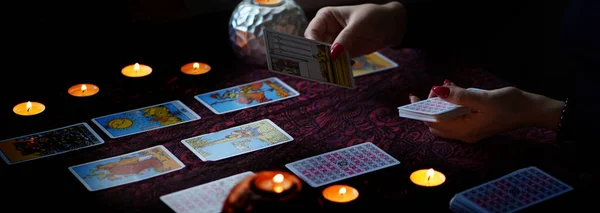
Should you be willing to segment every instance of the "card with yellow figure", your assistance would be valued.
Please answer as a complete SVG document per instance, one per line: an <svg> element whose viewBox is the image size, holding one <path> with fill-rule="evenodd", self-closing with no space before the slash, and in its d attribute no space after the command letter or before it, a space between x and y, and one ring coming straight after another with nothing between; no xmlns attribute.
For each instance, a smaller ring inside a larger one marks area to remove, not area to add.
<svg viewBox="0 0 600 213"><path fill-rule="evenodd" d="M147 179L182 169L186 166L163 146L159 145L150 148L122 155L91 162L69 167L69 169L86 188L91 191L95 191L122 185Z"/></svg>
<svg viewBox="0 0 600 213"><path fill-rule="evenodd" d="M378 52L372 53L352 59L356 62L352 65L353 75L355 77L357 77L375 73L390 70L398 67L398 64L393 61L382 54Z"/></svg>
<svg viewBox="0 0 600 213"><path fill-rule="evenodd" d="M154 130L200 119L198 115L180 101L177 100L169 102L146 107L118 113L92 119L93 122L111 138L117 138Z"/></svg>
<svg viewBox="0 0 600 213"><path fill-rule="evenodd" d="M182 143L187 147L203 161L216 161L240 155L292 141L293 138L269 119L266 119L254 122L223 130L182 140Z"/></svg>
<svg viewBox="0 0 600 213"><path fill-rule="evenodd" d="M0 141L0 156L8 165L47 157L102 144L105 142L96 132L95 133L87 123L79 123L73 125L41 132Z"/></svg>

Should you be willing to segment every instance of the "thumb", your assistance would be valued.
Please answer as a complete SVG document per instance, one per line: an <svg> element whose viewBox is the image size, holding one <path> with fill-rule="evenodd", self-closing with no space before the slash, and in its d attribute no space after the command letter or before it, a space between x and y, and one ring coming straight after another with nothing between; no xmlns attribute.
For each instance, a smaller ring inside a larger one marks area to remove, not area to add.
<svg viewBox="0 0 600 213"><path fill-rule="evenodd" d="M353 43L354 43L352 35L352 25L348 25L339 33L335 39L331 48L331 51L330 56L335 59L344 53L344 51L348 51L350 54L350 58L356 57L352 54L353 52Z"/></svg>
<svg viewBox="0 0 600 213"><path fill-rule="evenodd" d="M432 90L437 96L451 103L467 107L481 108L485 93L474 91L469 90L454 86L435 86Z"/></svg>

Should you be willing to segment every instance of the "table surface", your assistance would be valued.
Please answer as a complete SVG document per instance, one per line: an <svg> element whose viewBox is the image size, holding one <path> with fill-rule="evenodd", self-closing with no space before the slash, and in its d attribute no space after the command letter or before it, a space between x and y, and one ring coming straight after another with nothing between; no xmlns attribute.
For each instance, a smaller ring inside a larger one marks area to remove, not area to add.
<svg viewBox="0 0 600 213"><path fill-rule="evenodd" d="M556 143L554 132L538 128L523 128L493 137L475 144L470 144L439 138L431 134L422 122L398 117L397 107L409 103L409 92L424 98L433 85L438 85L448 78L460 86L490 89L511 85L481 68L457 68L450 71L433 70L425 52L414 49L386 49L379 51L399 64L398 68L384 72L358 77L356 89L347 89L274 74L263 68L244 64L232 58L229 63L214 63L211 72L198 76L189 76L178 72L179 61L155 66L155 72L148 77L137 79L125 78L116 70L100 83L100 93L92 97L84 98L69 97L66 92L48 91L38 98L47 103L48 110L40 115L24 117L2 112L12 125L7 125L1 136L8 138L85 121L106 140L105 144L68 153L13 165L0 164L0 176L3 180L3 202L15 204L20 211L46 210L108 212L171 212L160 200L160 196L246 171L285 170L284 164L364 142L372 142L398 160L402 164L339 182L355 186L360 192L359 206L366 208L423 208L429 211L448 211L449 202L454 194L524 167L535 166L577 188L584 185L585 174L577 173L573 155ZM153 178L91 193L68 171L67 167L144 149L156 145L163 145L186 165L184 169ZM295 138L292 142L214 162L203 162L179 141L183 139L232 127L263 119L269 119ZM200 120L111 140L91 122L91 118L164 102L179 99L201 116ZM300 92L298 97L221 115L216 115L193 98L194 95L266 78L276 76ZM442 186L427 190L417 187L409 181L410 172L426 168L433 168L444 173L448 179ZM573 202L575 191L555 199L561 202L545 202L568 204ZM306 184L306 190L317 192L325 187L313 188Z"/></svg>

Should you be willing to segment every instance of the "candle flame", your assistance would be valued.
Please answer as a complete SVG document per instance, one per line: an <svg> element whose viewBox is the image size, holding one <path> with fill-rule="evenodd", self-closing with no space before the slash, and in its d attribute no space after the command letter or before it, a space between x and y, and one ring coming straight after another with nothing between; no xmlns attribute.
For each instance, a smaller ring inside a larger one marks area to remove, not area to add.
<svg viewBox="0 0 600 213"><path fill-rule="evenodd" d="M134 68L134 72L138 72L140 68L140 67L139 63L135 63L134 66L133 70Z"/></svg>
<svg viewBox="0 0 600 213"><path fill-rule="evenodd" d="M273 177L273 181L276 183L282 183L284 179L284 176L282 174L278 174Z"/></svg>
<svg viewBox="0 0 600 213"><path fill-rule="evenodd" d="M346 193L346 189L347 188L344 187L340 188L339 193L340 195L344 195Z"/></svg>
<svg viewBox="0 0 600 213"><path fill-rule="evenodd" d="M26 111L29 112L30 111L32 107L32 104L29 100L26 104Z"/></svg>
<svg viewBox="0 0 600 213"><path fill-rule="evenodd" d="M434 170L433 169L429 169L427 172L426 176L428 181L432 178L434 174Z"/></svg>
<svg viewBox="0 0 600 213"><path fill-rule="evenodd" d="M87 90L87 86L84 84L82 84L81 89L82 93L83 93Z"/></svg>
<svg viewBox="0 0 600 213"><path fill-rule="evenodd" d="M200 67L199 62L198 64L197 62L193 64L193 68L194 70L199 69L199 65Z"/></svg>

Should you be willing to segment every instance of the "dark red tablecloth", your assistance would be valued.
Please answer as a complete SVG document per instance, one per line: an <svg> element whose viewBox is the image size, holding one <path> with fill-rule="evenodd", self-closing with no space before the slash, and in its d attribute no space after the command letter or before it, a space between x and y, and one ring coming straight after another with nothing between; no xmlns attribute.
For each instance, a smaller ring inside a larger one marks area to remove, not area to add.
<svg viewBox="0 0 600 213"><path fill-rule="evenodd" d="M163 195L246 171L284 170L287 163L364 142L372 142L400 161L399 165L349 179L341 182L355 186L360 192L359 204L366 209L392 208L400 211L415 207L427 211L448 211L449 200L456 193L526 166L536 166L574 186L580 176L571 165L573 157L556 143L554 131L536 128L520 129L472 144L442 139L431 134L422 122L398 117L397 107L409 103L408 94L412 93L425 98L431 87L449 79L460 86L492 89L511 85L484 70L476 68L458 68L450 70L438 70L428 62L425 52L409 49L387 49L380 51L399 64L399 68L375 74L357 77L357 89L346 89L285 76L277 76L301 93L295 98L221 115L215 115L192 97L197 94L258 80L276 75L265 69L239 64L232 58L232 66L224 67L215 66L211 72L203 76L186 76L176 71L164 72L150 81L114 78L110 85L102 88L101 95L87 102L69 99L69 104L79 102L77 106L64 104L68 109L46 116L45 124L58 127L85 120L107 141L103 145L15 165L1 165L3 209L13 205L14 212L29 212L33 210L95 212L168 212L172 211L158 199ZM163 145L187 166L182 170L134 183L90 193L66 168L70 166L140 150L154 145ZM214 162L202 162L179 141L183 139L259 120L269 118L293 137L293 142ZM180 99L203 118L197 121L112 140L89 121L94 117L169 101ZM425 168L433 168L444 173L448 180L442 186L427 190L417 187L409 181L410 172ZM305 184L307 190L318 193L321 188L315 189Z"/></svg>

